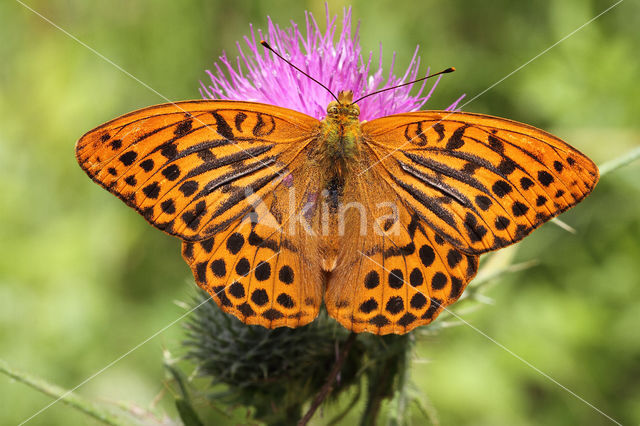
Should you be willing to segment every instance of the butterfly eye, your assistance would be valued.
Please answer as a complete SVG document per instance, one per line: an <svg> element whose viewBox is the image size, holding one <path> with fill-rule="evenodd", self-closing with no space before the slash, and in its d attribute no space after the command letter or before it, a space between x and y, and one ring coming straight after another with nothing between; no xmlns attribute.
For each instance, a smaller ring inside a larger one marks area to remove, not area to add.
<svg viewBox="0 0 640 426"><path fill-rule="evenodd" d="M360 114L360 110L358 106L359 105L353 104L350 110L351 115L355 116L353 117L358 117Z"/></svg>
<svg viewBox="0 0 640 426"><path fill-rule="evenodd" d="M333 115L338 113L338 107L336 106L329 106L327 110L328 114Z"/></svg>

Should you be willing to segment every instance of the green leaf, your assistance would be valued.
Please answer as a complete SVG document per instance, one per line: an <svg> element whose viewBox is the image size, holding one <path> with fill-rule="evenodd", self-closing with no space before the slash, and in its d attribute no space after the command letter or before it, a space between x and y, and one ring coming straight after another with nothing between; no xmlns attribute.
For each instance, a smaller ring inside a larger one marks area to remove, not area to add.
<svg viewBox="0 0 640 426"><path fill-rule="evenodd" d="M191 405L190 402L184 399L176 399L175 404L180 417L185 426L204 426L204 424L199 418L197 414Z"/></svg>

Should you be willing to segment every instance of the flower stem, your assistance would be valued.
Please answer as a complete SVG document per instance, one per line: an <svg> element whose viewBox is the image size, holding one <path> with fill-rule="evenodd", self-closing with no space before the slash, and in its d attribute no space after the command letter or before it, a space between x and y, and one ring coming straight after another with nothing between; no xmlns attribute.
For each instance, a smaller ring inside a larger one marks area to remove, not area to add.
<svg viewBox="0 0 640 426"><path fill-rule="evenodd" d="M374 366L370 368L367 374L368 387L367 392L368 393L363 414L360 420L360 426L375 426L384 399L393 398L396 393L406 391L399 388L405 385L408 362L412 345L412 339L410 334L399 335L373 336L375 344L378 348L375 352ZM400 402L406 395L399 395Z"/></svg>
<svg viewBox="0 0 640 426"><path fill-rule="evenodd" d="M126 424L119 419L107 411L93 403L71 393L67 394L67 391L55 385L49 383L44 380L23 372L12 369L4 360L0 360L0 372L17 381L27 385L40 392L53 398L57 399L66 394L60 401L106 424L117 426Z"/></svg>
<svg viewBox="0 0 640 426"><path fill-rule="evenodd" d="M307 424L315 412L331 391L336 378L340 371L347 357L348 353L358 334L351 332L345 342L341 351L340 351L326 382L314 399L309 409L302 419L298 422L298 426L303 426Z"/></svg>
<svg viewBox="0 0 640 426"><path fill-rule="evenodd" d="M640 147L638 147L619 157L609 161L603 164L599 167L601 177L607 174L632 162L640 157Z"/></svg>

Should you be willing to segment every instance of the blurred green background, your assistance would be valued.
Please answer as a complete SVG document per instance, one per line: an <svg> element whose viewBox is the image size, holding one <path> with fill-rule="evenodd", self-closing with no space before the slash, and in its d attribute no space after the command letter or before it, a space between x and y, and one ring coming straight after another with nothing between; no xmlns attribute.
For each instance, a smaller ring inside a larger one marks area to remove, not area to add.
<svg viewBox="0 0 640 426"><path fill-rule="evenodd" d="M21 5L11 0L0 2L0 357L14 366L70 389L181 315L185 311L174 302L188 300L194 293L192 278L179 253L179 242L147 226L142 218L87 178L74 161L74 143L85 131L128 111L164 101L154 93ZM495 302L463 318L618 421L627 424L639 424L640 420L640 166L638 162L605 176L592 196L561 218L579 231L575 236L549 224L521 243L516 260L538 259L539 266L507 277L487 293ZM396 50L398 70L407 65L417 43L424 63L436 70L454 65L458 71L444 78L427 107L443 109L462 93L472 98L613 4L603 0L536 1L532 2L436 1L409 2L356 0L352 2L330 1L331 14L342 14L342 6L352 4L354 20L361 20L361 43L366 53L384 43L386 65ZM625 1L466 106L466 110L508 117L554 132L601 164L640 146L640 37L638 31L639 2ZM265 29L267 14L284 27L291 19L303 25L305 9L314 12L324 29L324 4L310 1L133 1L26 0L25 3L171 100L198 98L198 84L223 49L235 57L235 42L248 33L250 23ZM443 424L610 424L607 419L471 328L465 325L448 329L420 342L414 366L411 377ZM81 387L78 393L100 401L129 401L148 408L163 391L162 348L180 354L181 326L174 325ZM18 424L52 400L0 375L0 424ZM58 403L28 423L35 425L96 424L90 419ZM156 403L173 418L172 398L166 395ZM413 417L418 425L424 421L417 410Z"/></svg>

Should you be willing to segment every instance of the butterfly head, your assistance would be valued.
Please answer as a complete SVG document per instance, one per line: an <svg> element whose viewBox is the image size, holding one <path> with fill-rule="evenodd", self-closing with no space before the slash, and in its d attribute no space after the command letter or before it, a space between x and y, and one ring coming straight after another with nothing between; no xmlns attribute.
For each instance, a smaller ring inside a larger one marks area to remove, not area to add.
<svg viewBox="0 0 640 426"><path fill-rule="evenodd" d="M358 121L360 110L357 104L353 103L353 91L340 91L338 94L338 101L334 101L330 102L327 108L327 119L331 120L346 121Z"/></svg>

